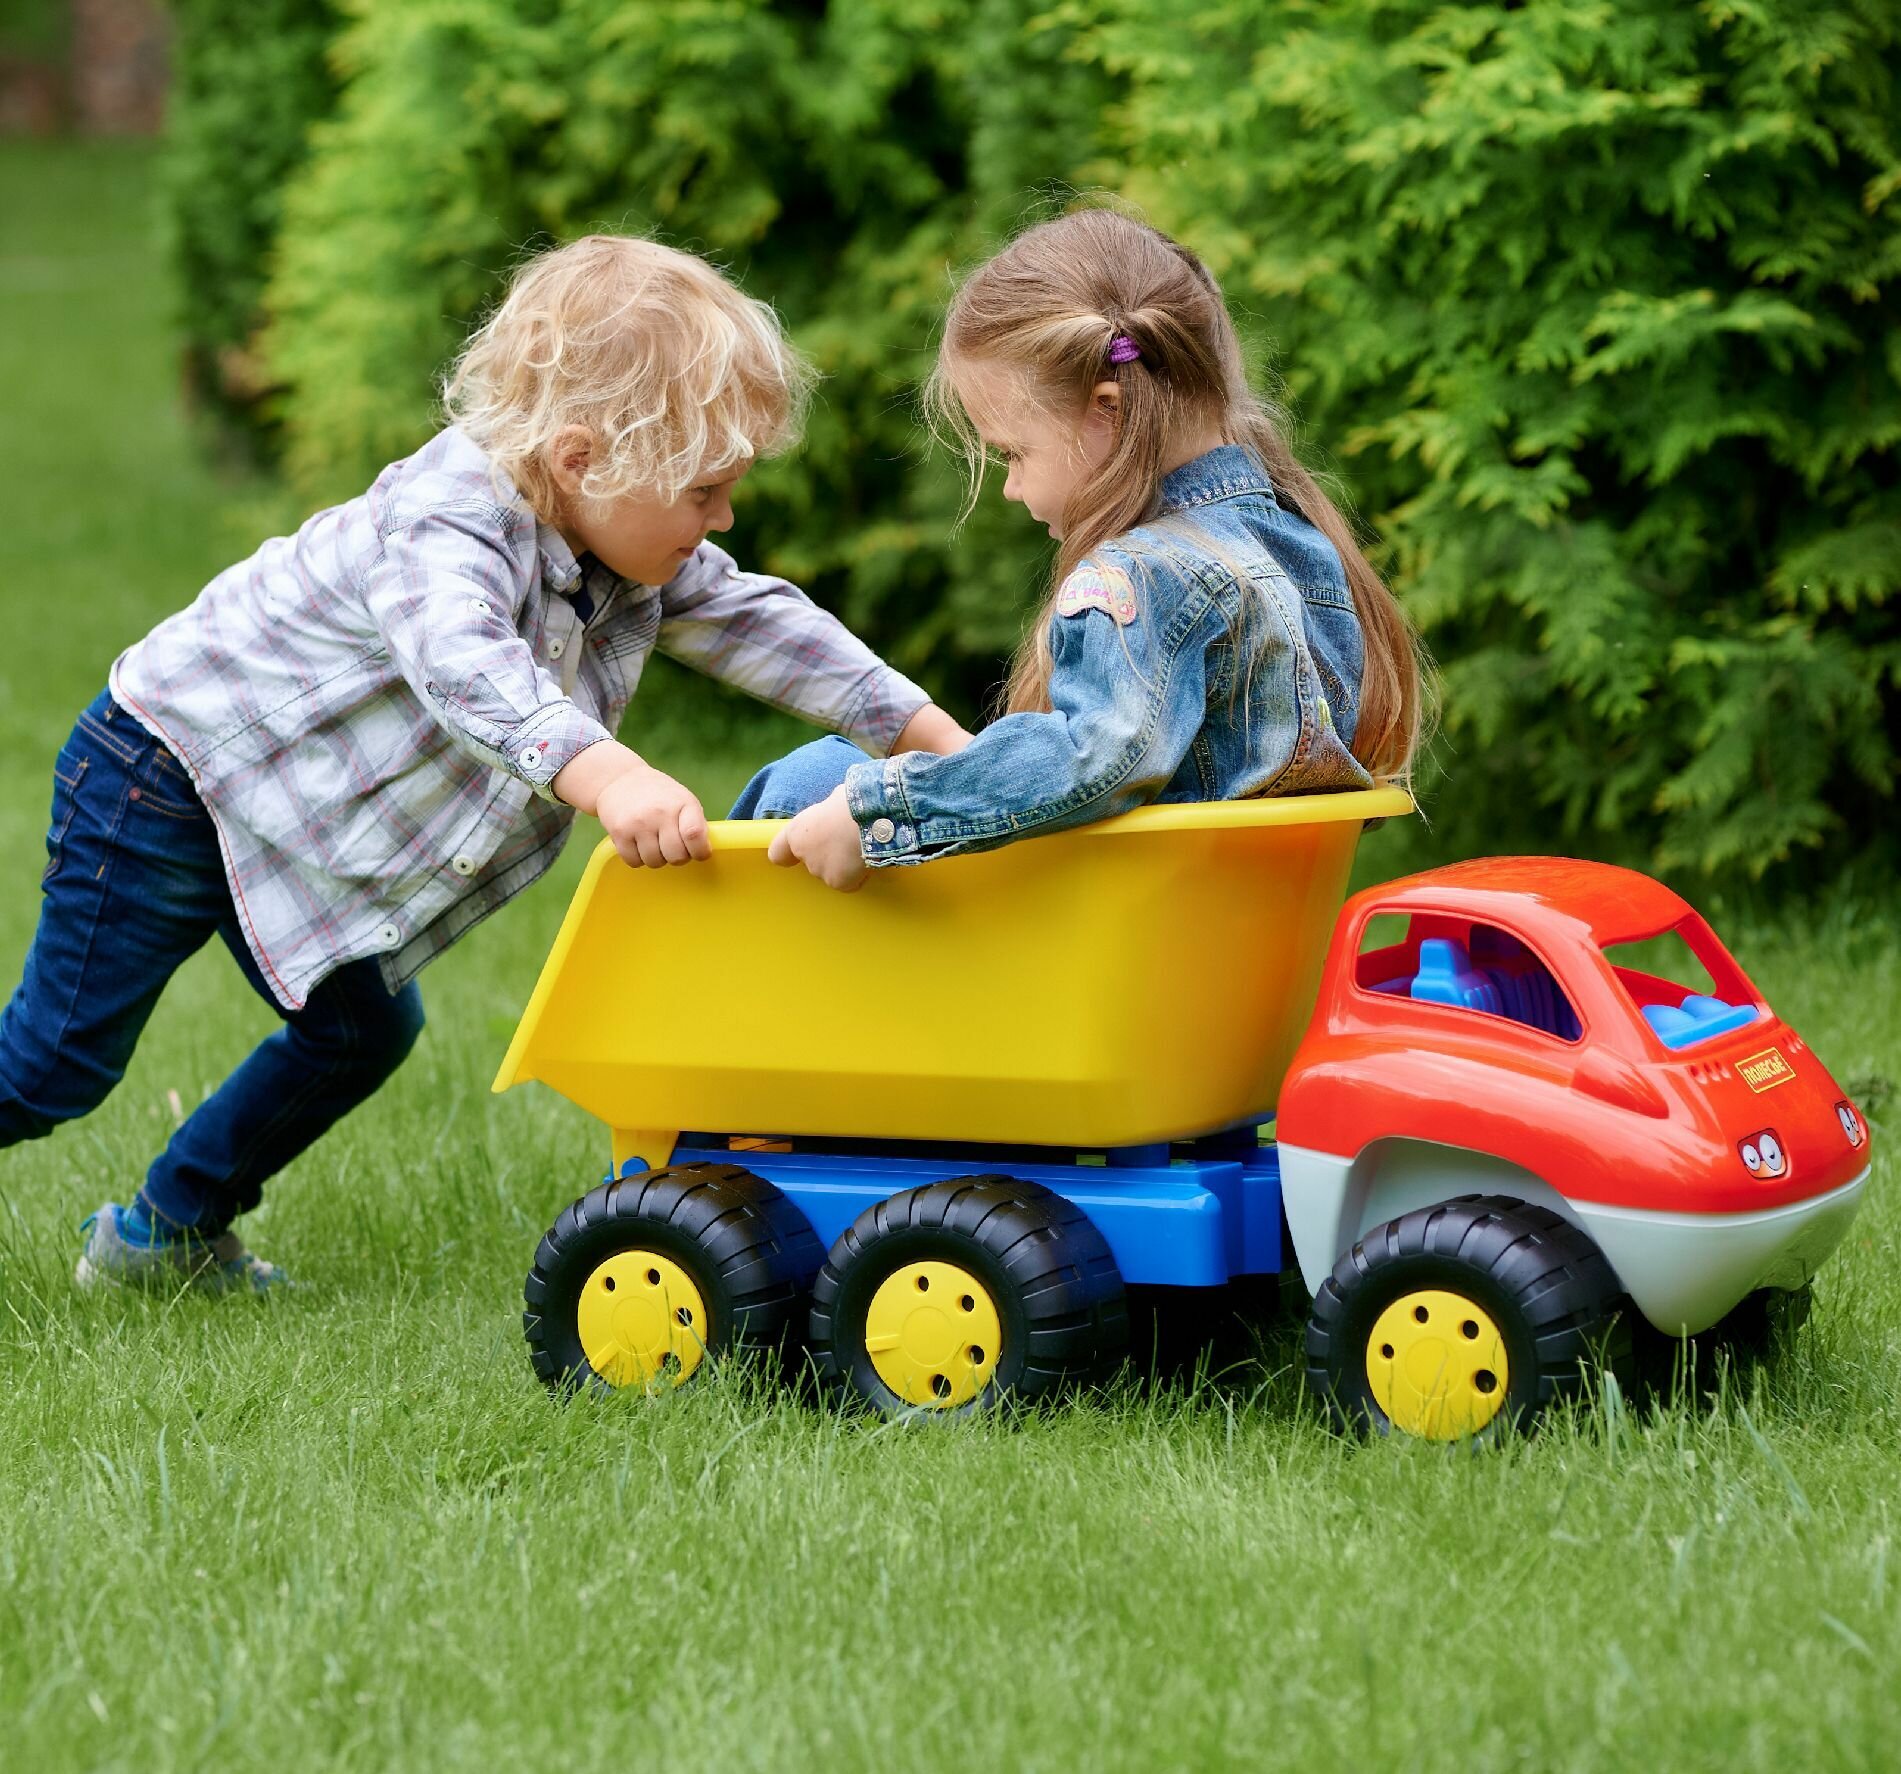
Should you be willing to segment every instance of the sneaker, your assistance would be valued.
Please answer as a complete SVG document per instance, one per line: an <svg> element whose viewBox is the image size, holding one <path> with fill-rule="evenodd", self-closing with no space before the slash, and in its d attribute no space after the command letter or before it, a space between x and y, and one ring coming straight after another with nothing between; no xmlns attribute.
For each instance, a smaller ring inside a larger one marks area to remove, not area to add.
<svg viewBox="0 0 1901 1774"><path fill-rule="evenodd" d="M82 1224L87 1237L75 1270L75 1283L85 1289L101 1284L153 1287L167 1292L186 1287L214 1293L267 1291L293 1285L283 1270L251 1253L231 1230L210 1238L183 1229L166 1235L149 1234L124 1207L108 1201Z"/></svg>

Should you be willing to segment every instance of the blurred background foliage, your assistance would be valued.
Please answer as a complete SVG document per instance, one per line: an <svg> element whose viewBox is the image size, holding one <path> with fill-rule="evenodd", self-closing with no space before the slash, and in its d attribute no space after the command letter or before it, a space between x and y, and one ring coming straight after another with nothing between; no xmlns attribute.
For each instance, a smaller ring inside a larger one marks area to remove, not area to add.
<svg viewBox="0 0 1901 1774"><path fill-rule="evenodd" d="M256 426L268 385L256 347L268 265L280 230L285 187L304 163L309 124L333 109L340 84L328 54L343 16L328 0L175 0L176 35L162 172L170 255L181 288L186 386L223 419Z"/></svg>
<svg viewBox="0 0 1901 1774"><path fill-rule="evenodd" d="M349 496L433 429L435 377L525 251L599 227L640 230L711 256L779 308L829 378L803 450L748 481L742 552L800 581L968 717L987 693L1047 568L1046 547L993 494L960 532L957 465L923 449L911 400L955 276L1022 224L1086 193L1111 192L1202 252L1223 280L1262 377L1292 400L1300 444L1357 512L1444 671L1444 726L1421 780L1441 848L1569 848L1676 873L1796 885L1856 860L1884 874L1901 856L1891 805L1901 727L1901 486L1894 455L1901 428L1901 15L1889 0L1573 0L1447 7L1438 0L185 0L181 0L167 153L175 255L194 383L263 441L307 501Z"/></svg>

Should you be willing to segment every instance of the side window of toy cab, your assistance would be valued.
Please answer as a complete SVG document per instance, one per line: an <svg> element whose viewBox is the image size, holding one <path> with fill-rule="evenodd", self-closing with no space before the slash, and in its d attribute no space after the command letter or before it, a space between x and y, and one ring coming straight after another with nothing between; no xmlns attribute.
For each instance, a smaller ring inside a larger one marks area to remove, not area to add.
<svg viewBox="0 0 1901 1774"><path fill-rule="evenodd" d="M1579 1041L1582 1031L1576 1011L1550 968L1525 942L1498 926L1442 914L1374 912L1363 922L1353 981L1360 991L1516 1023L1566 1042Z"/></svg>

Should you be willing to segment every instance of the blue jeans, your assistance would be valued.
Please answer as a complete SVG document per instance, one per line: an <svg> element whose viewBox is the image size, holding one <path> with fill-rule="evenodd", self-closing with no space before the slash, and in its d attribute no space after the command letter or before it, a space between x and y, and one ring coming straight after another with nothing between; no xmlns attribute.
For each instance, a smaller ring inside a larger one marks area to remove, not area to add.
<svg viewBox="0 0 1901 1774"><path fill-rule="evenodd" d="M848 770L854 765L868 761L870 754L840 736L830 736L804 745L756 773L736 801L728 817L738 819L788 817L822 801L843 784Z"/></svg>
<svg viewBox="0 0 1901 1774"><path fill-rule="evenodd" d="M259 1201L262 1184L380 1086L410 1051L424 1023L420 994L413 982L392 996L374 959L348 964L322 980L299 1012L283 1012L265 984L238 925L213 824L180 763L104 692L81 715L57 762L40 918L20 984L0 1017L0 1148L40 1136L98 1106L121 1079L145 1024L171 974L215 933L222 939L253 987L285 1020L190 1117L151 1166L141 1193L147 1206L166 1221L214 1235Z"/></svg>

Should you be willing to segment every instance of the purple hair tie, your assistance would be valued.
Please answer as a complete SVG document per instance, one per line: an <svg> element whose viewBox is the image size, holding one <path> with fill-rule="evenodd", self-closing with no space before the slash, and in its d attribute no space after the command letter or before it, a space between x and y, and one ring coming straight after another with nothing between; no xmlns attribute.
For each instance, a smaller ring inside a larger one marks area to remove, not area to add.
<svg viewBox="0 0 1901 1774"><path fill-rule="evenodd" d="M1142 355L1140 348L1134 340L1126 334L1117 334L1112 339L1108 355L1109 363L1119 365L1140 359Z"/></svg>

